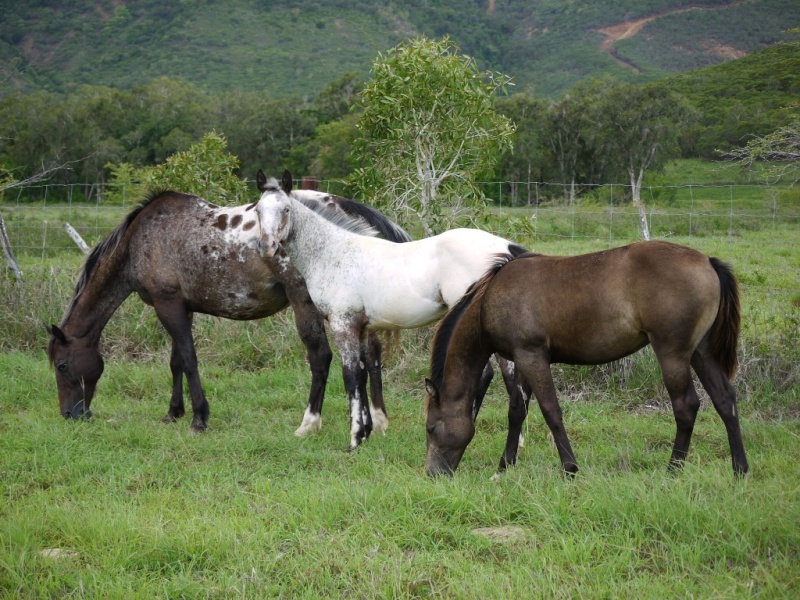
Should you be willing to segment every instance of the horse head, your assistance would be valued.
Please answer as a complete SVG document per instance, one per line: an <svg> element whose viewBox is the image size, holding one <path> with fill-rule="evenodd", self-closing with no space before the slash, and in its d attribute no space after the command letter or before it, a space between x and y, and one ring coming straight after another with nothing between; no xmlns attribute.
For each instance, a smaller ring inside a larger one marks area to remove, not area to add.
<svg viewBox="0 0 800 600"><path fill-rule="evenodd" d="M51 337L48 347L48 356L51 364L55 367L56 379L61 415L68 419L91 418L89 407L95 391L97 382L102 374L104 367L104 363L96 344L87 344L84 340L68 336L58 327L54 325L46 327Z"/></svg>
<svg viewBox="0 0 800 600"><path fill-rule="evenodd" d="M292 177L288 170L284 172L280 184L273 178L268 179L260 169L257 175L257 187L262 194L256 206L260 230L258 246L262 255L270 257L274 256L281 242L286 239L291 229L291 199L289 195L292 188Z"/></svg>
<svg viewBox="0 0 800 600"><path fill-rule="evenodd" d="M427 443L426 470L431 478L440 475L452 475L459 463L467 446L475 434L475 428L471 413L462 410L464 403L456 402L445 403L441 401L439 390L431 380L426 379Z"/></svg>

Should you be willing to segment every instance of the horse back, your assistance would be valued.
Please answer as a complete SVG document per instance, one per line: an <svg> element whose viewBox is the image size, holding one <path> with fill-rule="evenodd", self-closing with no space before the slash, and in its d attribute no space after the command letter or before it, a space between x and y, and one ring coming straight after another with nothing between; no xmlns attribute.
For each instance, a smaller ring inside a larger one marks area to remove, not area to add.
<svg viewBox="0 0 800 600"><path fill-rule="evenodd" d="M152 304L157 298L183 297L189 310L227 318L247 320L271 315L288 305L285 293L268 263L261 258L256 247L257 223L255 213L249 206L219 207L197 197L173 192L165 192L154 198L144 207L131 225L128 240L128 266L133 287L145 302Z"/></svg>
<svg viewBox="0 0 800 600"><path fill-rule="evenodd" d="M636 351L656 339L680 339L693 349L712 326L720 304L720 283L708 257L689 248L666 242L642 242L627 246L589 254L567 257L531 255L513 260L500 270L487 290L483 304L482 318L488 333L508 347L524 347L546 350L552 361L576 364L597 364L615 360Z"/></svg>

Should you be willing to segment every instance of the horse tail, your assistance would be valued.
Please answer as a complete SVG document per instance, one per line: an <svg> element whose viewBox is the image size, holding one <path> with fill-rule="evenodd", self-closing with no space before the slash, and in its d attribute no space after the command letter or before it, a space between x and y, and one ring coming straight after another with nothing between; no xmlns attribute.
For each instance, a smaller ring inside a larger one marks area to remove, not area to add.
<svg viewBox="0 0 800 600"><path fill-rule="evenodd" d="M741 313L737 281L730 267L718 259L710 257L710 262L717 274L720 284L720 301L718 313L710 332L711 352L720 364L725 374L729 380L733 378L738 368L737 348L740 329Z"/></svg>
<svg viewBox="0 0 800 600"><path fill-rule="evenodd" d="M509 252L496 254L492 263L483 276L471 285L457 303L452 306L442 319L433 339L430 369L430 379L437 388L441 387L444 375L444 366L449 344L457 324L466 310L476 302L480 303L490 283L501 268L516 258L525 254L524 249L516 244L510 244ZM524 252L517 252L520 248Z"/></svg>

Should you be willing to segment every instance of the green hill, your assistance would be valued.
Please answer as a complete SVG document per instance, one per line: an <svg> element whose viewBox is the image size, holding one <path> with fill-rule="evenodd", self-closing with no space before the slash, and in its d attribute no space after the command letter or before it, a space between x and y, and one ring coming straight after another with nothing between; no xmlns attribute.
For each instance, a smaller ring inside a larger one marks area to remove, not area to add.
<svg viewBox="0 0 800 600"><path fill-rule="evenodd" d="M474 56L480 67L513 75L518 89L552 97L586 76L609 74L632 81L644 81L745 56L780 42L799 38L784 31L800 24L800 4L794 0L708 1L629 0L619 1L574 0L508 1L480 0L410 0L403 3L357 0L297 0L288 4L253 0L182 0L176 3L153 0L26 0L0 0L0 96L15 90L67 91L85 83L125 88L163 76L183 79L211 92L235 89L256 90L274 98L311 97L346 72L368 73L373 58L405 39L421 34L436 38L449 34L464 53Z"/></svg>

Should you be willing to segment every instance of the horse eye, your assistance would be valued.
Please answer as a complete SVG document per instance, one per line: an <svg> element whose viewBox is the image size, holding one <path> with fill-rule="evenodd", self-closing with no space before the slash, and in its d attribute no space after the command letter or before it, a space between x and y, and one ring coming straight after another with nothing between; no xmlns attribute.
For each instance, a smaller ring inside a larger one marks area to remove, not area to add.
<svg viewBox="0 0 800 600"><path fill-rule="evenodd" d="M57 365L57 367L58 371L63 372L67 370L67 364L65 363L61 363Z"/></svg>
<svg viewBox="0 0 800 600"><path fill-rule="evenodd" d="M287 214L290 212L290 208L288 206L283 209L283 211L286 215Z"/></svg>
<svg viewBox="0 0 800 600"><path fill-rule="evenodd" d="M426 428L429 435L432 435L436 427L435 425L431 425Z"/></svg>

